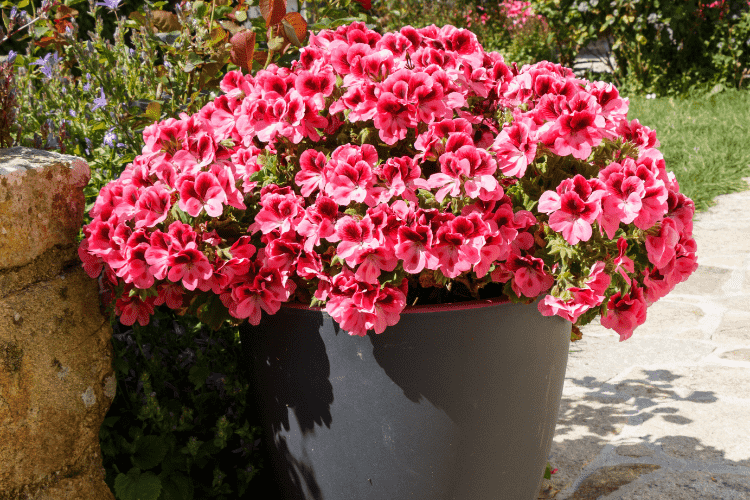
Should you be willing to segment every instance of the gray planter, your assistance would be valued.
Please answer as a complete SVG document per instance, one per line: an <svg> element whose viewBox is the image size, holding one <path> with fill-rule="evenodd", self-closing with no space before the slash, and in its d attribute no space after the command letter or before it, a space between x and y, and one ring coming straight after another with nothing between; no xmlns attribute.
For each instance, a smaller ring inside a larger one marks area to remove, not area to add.
<svg viewBox="0 0 750 500"><path fill-rule="evenodd" d="M405 499L422 500L536 500L551 444L561 398L572 325L559 317L542 317L535 305L502 304L483 301L423 309L415 308L403 313L398 324L378 335L352 336L340 329L326 312L284 305L276 315L265 315L258 326L242 324L240 333L272 461L273 472L283 500Z"/></svg>

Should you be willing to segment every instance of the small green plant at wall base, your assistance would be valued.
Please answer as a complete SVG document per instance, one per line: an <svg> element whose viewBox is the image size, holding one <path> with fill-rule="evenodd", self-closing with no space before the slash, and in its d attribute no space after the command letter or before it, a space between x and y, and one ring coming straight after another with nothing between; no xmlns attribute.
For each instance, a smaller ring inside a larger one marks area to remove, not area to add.
<svg viewBox="0 0 750 500"><path fill-rule="evenodd" d="M118 388L116 396L100 431L100 438L107 483L119 500L168 499L188 500L209 498L224 499L251 498L250 482L264 465L260 454L261 436L254 411L248 405L250 399L249 386L244 380L236 334L231 328L213 332L196 321L185 318L175 319L169 311L158 312L154 325L126 327L115 322L113 340Z"/></svg>

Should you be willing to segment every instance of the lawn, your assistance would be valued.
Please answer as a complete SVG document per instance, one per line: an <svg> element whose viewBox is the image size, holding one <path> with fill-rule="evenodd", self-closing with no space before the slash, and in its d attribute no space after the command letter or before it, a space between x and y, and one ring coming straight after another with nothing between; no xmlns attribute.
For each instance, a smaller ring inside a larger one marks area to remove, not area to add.
<svg viewBox="0 0 750 500"><path fill-rule="evenodd" d="M655 130L661 145L658 149L664 154L667 171L673 171L680 185L680 191L695 201L697 211L702 211L709 207L717 195L749 189L742 177L750 177L750 91L728 90L715 95L690 99L674 98L662 98L648 99L644 96L630 96L629 119L637 118L639 122Z"/></svg>

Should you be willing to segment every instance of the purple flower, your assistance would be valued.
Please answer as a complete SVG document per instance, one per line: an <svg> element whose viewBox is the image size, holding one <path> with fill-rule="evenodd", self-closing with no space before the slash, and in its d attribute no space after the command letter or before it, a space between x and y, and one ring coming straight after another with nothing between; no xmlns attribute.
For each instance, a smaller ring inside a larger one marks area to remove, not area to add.
<svg viewBox="0 0 750 500"><path fill-rule="evenodd" d="M103 88L100 87L100 97L94 99L91 109L94 110L101 108L107 105L107 100L104 94Z"/></svg>
<svg viewBox="0 0 750 500"><path fill-rule="evenodd" d="M9 49L7 61L9 65L13 65L17 55L16 51L10 50Z"/></svg>
<svg viewBox="0 0 750 500"><path fill-rule="evenodd" d="M103 138L103 144L111 148L115 147L113 142L117 140L117 135L113 132L113 128L110 128Z"/></svg>
<svg viewBox="0 0 750 500"><path fill-rule="evenodd" d="M99 2L95 4L98 6L103 6L111 10L112 11L116 11L119 7L121 0L104 0L103 2Z"/></svg>
<svg viewBox="0 0 750 500"><path fill-rule="evenodd" d="M36 59L38 60L30 65L36 65L41 66L41 70L47 79L52 78L55 67L62 59L54 52L46 54L42 60L42 58Z"/></svg>

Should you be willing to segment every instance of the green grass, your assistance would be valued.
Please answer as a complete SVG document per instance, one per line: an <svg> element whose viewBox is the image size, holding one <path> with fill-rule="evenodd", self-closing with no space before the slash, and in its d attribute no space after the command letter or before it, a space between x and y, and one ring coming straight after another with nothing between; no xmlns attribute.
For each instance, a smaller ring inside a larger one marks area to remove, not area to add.
<svg viewBox="0 0 750 500"><path fill-rule="evenodd" d="M660 144L659 149L664 156L667 170L674 173L680 185L680 191L693 200L699 212L711 206L714 198L719 195L748 189L748 184L741 178L750 176L750 91L728 90L715 95L693 98L666 98L647 99L643 96L630 96L629 119L637 118L641 124L655 130Z"/></svg>

